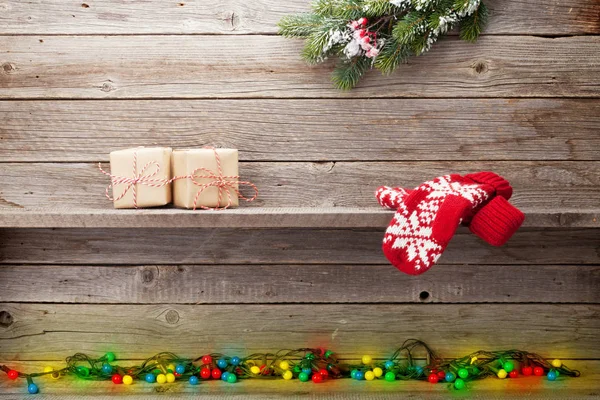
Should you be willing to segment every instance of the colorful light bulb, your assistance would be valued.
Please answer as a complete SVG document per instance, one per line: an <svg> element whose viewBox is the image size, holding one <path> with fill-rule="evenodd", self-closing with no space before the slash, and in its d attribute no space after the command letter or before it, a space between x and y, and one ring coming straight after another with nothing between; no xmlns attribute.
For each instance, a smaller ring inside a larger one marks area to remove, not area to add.
<svg viewBox="0 0 600 400"><path fill-rule="evenodd" d="M206 355L202 357L202 363L205 365L211 364L213 360L211 356L210 355Z"/></svg>
<svg viewBox="0 0 600 400"><path fill-rule="evenodd" d="M163 384L167 382L167 379L165 374L158 374L156 377L156 382L160 384Z"/></svg>
<svg viewBox="0 0 600 400"><path fill-rule="evenodd" d="M464 389L465 387L465 382L463 379L457 378L454 382L454 388L458 390Z"/></svg>
<svg viewBox="0 0 600 400"><path fill-rule="evenodd" d="M221 376L221 380L226 381L227 381L227 379L230 374L230 372L226 371L224 372L223 372Z"/></svg>
<svg viewBox="0 0 600 400"><path fill-rule="evenodd" d="M386 381L391 382L395 381L396 379L396 377L394 373L390 371L389 371L385 374L384 378Z"/></svg>
<svg viewBox="0 0 600 400"><path fill-rule="evenodd" d="M287 370L282 374L283 379L287 380L291 380L293 378L293 374L292 371L288 370Z"/></svg>
<svg viewBox="0 0 600 400"><path fill-rule="evenodd" d="M318 374L313 374L311 378L314 383L321 383L323 381L323 377L322 375L317 373Z"/></svg>
<svg viewBox="0 0 600 400"><path fill-rule="evenodd" d="M152 373L147 373L145 376L145 381L148 383L154 383L156 380L156 376Z"/></svg>
<svg viewBox="0 0 600 400"><path fill-rule="evenodd" d="M555 371L554 370L550 370L547 375L547 379L550 381L555 381L557 379L557 375Z"/></svg>
<svg viewBox="0 0 600 400"><path fill-rule="evenodd" d="M528 366L524 366L521 371L524 376L528 376L532 375L533 371L532 367Z"/></svg>
<svg viewBox="0 0 600 400"><path fill-rule="evenodd" d="M367 365L372 363L372 357L369 355L363 355L361 360L364 365Z"/></svg>
<svg viewBox="0 0 600 400"><path fill-rule="evenodd" d="M28 386L28 393L32 394L36 394L40 391L39 390L38 386L34 383L29 383Z"/></svg>
<svg viewBox="0 0 600 400"><path fill-rule="evenodd" d="M533 370L534 375L537 376L543 376L544 374L544 369L541 367L535 367Z"/></svg>
<svg viewBox="0 0 600 400"><path fill-rule="evenodd" d="M83 377L85 377L89 376L90 372L89 368L88 368L84 366L81 366L77 367L77 373Z"/></svg>
<svg viewBox="0 0 600 400"><path fill-rule="evenodd" d="M452 371L451 373L450 371L445 374L445 381L448 382L454 382L456 378L456 376Z"/></svg>
<svg viewBox="0 0 600 400"><path fill-rule="evenodd" d="M168 373L164 376L166 376L166 381L167 383L171 383L175 382L176 378L174 374L172 373Z"/></svg>
<svg viewBox="0 0 600 400"><path fill-rule="evenodd" d="M364 375L366 380L369 381L371 381L375 379L375 375L373 371L366 371Z"/></svg>
<svg viewBox="0 0 600 400"><path fill-rule="evenodd" d="M206 367L203 367L200 371L200 375L202 379L208 379L212 376L212 372L211 372L210 368Z"/></svg>
<svg viewBox="0 0 600 400"><path fill-rule="evenodd" d="M428 381L433 384L438 383L439 379L439 375L438 377L437 373L431 373L428 377Z"/></svg>
<svg viewBox="0 0 600 400"><path fill-rule="evenodd" d="M518 378L518 374L519 375L517 370L514 370L509 373L509 377L512 379Z"/></svg>
<svg viewBox="0 0 600 400"><path fill-rule="evenodd" d="M175 368L175 372L177 372L179 374L184 374L186 369L184 365L182 364L177 364Z"/></svg>
<svg viewBox="0 0 600 400"><path fill-rule="evenodd" d="M466 379L469 375L469 373L467 369L465 368L460 368L457 373L458 373L458 376L462 379Z"/></svg>
<svg viewBox="0 0 600 400"><path fill-rule="evenodd" d="M304 372L302 372L298 375L298 379L303 382L307 382L310 378L309 375Z"/></svg>
<svg viewBox="0 0 600 400"><path fill-rule="evenodd" d="M261 371L259 367L257 366L252 366L250 369L251 373L255 374L257 374L255 375L260 374Z"/></svg>
<svg viewBox="0 0 600 400"><path fill-rule="evenodd" d="M356 379L356 372L357 374L358 370L354 369L352 370L350 375L352 379Z"/></svg>
<svg viewBox="0 0 600 400"><path fill-rule="evenodd" d="M236 374L232 373L230 373L227 378L227 382L229 383L233 383L237 382L237 378Z"/></svg>
<svg viewBox="0 0 600 400"><path fill-rule="evenodd" d="M386 369L390 369L394 367L395 363L393 361L389 360L385 362L384 366Z"/></svg>
<svg viewBox="0 0 600 400"><path fill-rule="evenodd" d="M289 370L289 368L290 366L288 361L282 361L279 363L279 367L283 370Z"/></svg>
<svg viewBox="0 0 600 400"><path fill-rule="evenodd" d="M227 367L228 363L226 359L222 358L217 361L217 366L222 369Z"/></svg>
<svg viewBox="0 0 600 400"><path fill-rule="evenodd" d="M318 371L318 375L319 373L323 378L324 379L328 378L329 376L329 371L328 373L327 369L321 369Z"/></svg>
<svg viewBox="0 0 600 400"><path fill-rule="evenodd" d="M110 363L114 362L116 358L115 354L112 352L107 352L104 357L107 362Z"/></svg>
<svg viewBox="0 0 600 400"><path fill-rule="evenodd" d="M506 361L505 363L504 361L502 368L508 373L509 373L514 370L514 363L511 361Z"/></svg>
<svg viewBox="0 0 600 400"><path fill-rule="evenodd" d="M554 359L551 363L552 366L556 368L560 368L562 365L562 361L559 359Z"/></svg>
<svg viewBox="0 0 600 400"><path fill-rule="evenodd" d="M359 371L356 372L355 377L356 380L363 380L365 376L364 372L359 370Z"/></svg>
<svg viewBox="0 0 600 400"><path fill-rule="evenodd" d="M377 367L373 369L373 374L374 372L375 377L379 378L380 377L383 375L383 370L381 368Z"/></svg>
<svg viewBox="0 0 600 400"><path fill-rule="evenodd" d="M221 370L217 368L216 368L211 371L211 375L213 379L220 379L222 374Z"/></svg>
<svg viewBox="0 0 600 400"><path fill-rule="evenodd" d="M330 350L326 350L328 351L325 351L324 356L326 359L331 357L334 353L334 352Z"/></svg>
<svg viewBox="0 0 600 400"><path fill-rule="evenodd" d="M240 361L241 361L239 357L235 356L231 358L231 364L235 366L239 365Z"/></svg>
<svg viewBox="0 0 600 400"><path fill-rule="evenodd" d="M114 384L121 384L122 382L122 376L119 374L114 374L111 379Z"/></svg>
<svg viewBox="0 0 600 400"><path fill-rule="evenodd" d="M507 371L503 369L499 369L497 373L498 378L503 379L507 377L508 375Z"/></svg>
<svg viewBox="0 0 600 400"><path fill-rule="evenodd" d="M193 375L189 377L189 383L192 385L197 385L199 382L199 380L197 376Z"/></svg>
<svg viewBox="0 0 600 400"><path fill-rule="evenodd" d="M133 382L133 377L129 375L124 375L122 379L123 384L127 385L131 385Z"/></svg>

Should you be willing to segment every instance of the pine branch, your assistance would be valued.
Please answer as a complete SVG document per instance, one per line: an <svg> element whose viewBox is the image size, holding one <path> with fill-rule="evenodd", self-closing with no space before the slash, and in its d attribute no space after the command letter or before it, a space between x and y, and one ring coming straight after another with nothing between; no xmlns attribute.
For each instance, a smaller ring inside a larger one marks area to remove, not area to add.
<svg viewBox="0 0 600 400"><path fill-rule="evenodd" d="M345 60L338 63L332 75L332 81L337 88L343 90L349 90L356 86L361 77L371 68L372 61L364 57L356 57L348 61Z"/></svg>
<svg viewBox="0 0 600 400"><path fill-rule="evenodd" d="M336 35L342 35L342 33L345 29L345 21L333 19L323 19L323 23L312 31L308 37L302 52L302 57L310 64L315 64L321 62L329 55L339 50L335 39Z"/></svg>
<svg viewBox="0 0 600 400"><path fill-rule="evenodd" d="M482 2L474 13L466 17L461 21L460 28L460 38L466 41L475 42L483 30L487 22L488 15L488 11L486 5Z"/></svg>
<svg viewBox="0 0 600 400"><path fill-rule="evenodd" d="M375 63L375 67L382 71L383 74L390 74L402 63L406 62L410 54L410 50L393 39L389 39L384 45L380 53L377 57Z"/></svg>
<svg viewBox="0 0 600 400"><path fill-rule="evenodd" d="M324 18L318 15L309 13L302 13L304 14L289 15L282 18L278 24L279 29L278 34L287 37L308 37L313 31L317 29L322 25Z"/></svg>

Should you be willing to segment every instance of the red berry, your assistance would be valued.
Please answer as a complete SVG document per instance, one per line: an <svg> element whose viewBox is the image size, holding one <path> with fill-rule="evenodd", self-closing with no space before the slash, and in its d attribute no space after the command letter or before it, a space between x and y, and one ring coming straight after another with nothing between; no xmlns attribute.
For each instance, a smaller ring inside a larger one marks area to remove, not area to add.
<svg viewBox="0 0 600 400"><path fill-rule="evenodd" d="M522 373L524 376L528 376L532 375L533 371L532 367L528 366L522 368Z"/></svg>
<svg viewBox="0 0 600 400"><path fill-rule="evenodd" d="M176 377L182 377L180 376L182 375L177 372L173 372L173 375Z"/></svg>
<svg viewBox="0 0 600 400"><path fill-rule="evenodd" d="M534 375L537 376L543 376L544 374L544 369L541 367L535 367L533 371Z"/></svg>
<svg viewBox="0 0 600 400"><path fill-rule="evenodd" d="M205 367L201 369L200 374L201 378L205 379L209 379L211 376L211 372L210 368Z"/></svg>
<svg viewBox="0 0 600 400"><path fill-rule="evenodd" d="M357 21L359 25L364 26L368 23L368 20L366 18L362 17L363 18L358 19L358 21Z"/></svg>
<svg viewBox="0 0 600 400"><path fill-rule="evenodd" d="M217 368L216 368L212 370L211 374L214 380L215 379L220 379L222 374L221 370Z"/></svg>
<svg viewBox="0 0 600 400"><path fill-rule="evenodd" d="M211 364L212 362L212 357L210 355L206 355L202 357L202 363L205 365Z"/></svg>
<svg viewBox="0 0 600 400"><path fill-rule="evenodd" d="M312 381L315 383L321 383L323 380L323 376L321 374L317 373L312 375Z"/></svg>
<svg viewBox="0 0 600 400"><path fill-rule="evenodd" d="M19 374L16 370L9 370L7 374L9 379L14 380L16 380L18 378Z"/></svg>
<svg viewBox="0 0 600 400"><path fill-rule="evenodd" d="M438 383L439 379L438 375L434 373L433 373L428 376L428 381L431 383Z"/></svg>
<svg viewBox="0 0 600 400"><path fill-rule="evenodd" d="M513 379L518 377L518 373L517 370L514 370L510 372L509 375L510 378L514 378Z"/></svg>
<svg viewBox="0 0 600 400"><path fill-rule="evenodd" d="M114 374L112 377L112 382L115 384L121 384L122 382L122 376L118 374Z"/></svg>
<svg viewBox="0 0 600 400"><path fill-rule="evenodd" d="M443 379L445 379L446 373L443 371L438 371L437 376L438 374L438 378Z"/></svg>
<svg viewBox="0 0 600 400"><path fill-rule="evenodd" d="M325 369L321 369L320 368L319 373L322 377L324 379L328 378L329 376L329 374L327 370Z"/></svg>

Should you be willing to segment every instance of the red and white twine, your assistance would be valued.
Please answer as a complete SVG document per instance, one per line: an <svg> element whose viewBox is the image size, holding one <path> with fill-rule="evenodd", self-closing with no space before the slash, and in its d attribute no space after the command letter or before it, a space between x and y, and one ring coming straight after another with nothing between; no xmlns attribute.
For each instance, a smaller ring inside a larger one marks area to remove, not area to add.
<svg viewBox="0 0 600 400"><path fill-rule="evenodd" d="M229 208L232 204L232 197L229 187L233 190L239 198L250 202L256 199L258 195L258 190L256 186L248 181L240 181L238 175L224 176L222 173L222 169L220 157L214 147L205 147L203 148L213 150L217 165L217 173L206 168L201 167L196 169L189 175L178 176L171 179L165 179L153 178L160 172L160 167L159 163L155 161L151 161L145 164L141 171L137 174L137 151L133 155L133 177L126 177L113 175L103 170L100 162L98 165L100 171L111 178L111 184L108 185L105 191L106 197L112 201L117 201L123 198L129 190L133 191L133 200L134 208L138 208L137 203L137 185L141 184L153 187L162 187L180 179L190 179L194 185L199 186L199 189L194 198L193 209L196 210L198 201L201 194L209 187L218 187L218 193L217 207L208 207L201 205L199 207L206 210L223 210ZM239 185L246 185L251 187L255 193L250 199L241 194L238 188ZM115 186L122 184L127 185L121 194L115 198L110 196L109 191L113 187L113 196ZM220 207L223 194L224 189L228 199L227 205ZM212 179L212 181L202 184L195 179ZM144 175L151 166L156 166L155 170L150 174ZM202 170L205 174L197 175Z"/></svg>

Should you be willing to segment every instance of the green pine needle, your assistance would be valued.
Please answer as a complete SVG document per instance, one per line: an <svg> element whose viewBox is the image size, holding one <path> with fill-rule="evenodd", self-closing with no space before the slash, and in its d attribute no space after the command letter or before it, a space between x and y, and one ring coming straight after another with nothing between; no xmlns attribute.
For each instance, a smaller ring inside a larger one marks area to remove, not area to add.
<svg viewBox="0 0 600 400"><path fill-rule="evenodd" d="M323 18L318 15L307 13L302 13L304 14L289 15L282 18L278 24L279 29L278 34L286 37L307 37L315 30L319 28L323 23Z"/></svg>
<svg viewBox="0 0 600 400"><path fill-rule="evenodd" d="M482 2L474 13L469 16L465 17L462 21L460 25L460 38L465 41L474 42L476 41L483 30L487 22L488 14L487 6Z"/></svg>
<svg viewBox="0 0 600 400"><path fill-rule="evenodd" d="M332 75L332 81L337 88L343 90L349 90L356 86L362 76L371 68L372 62L371 60L365 57L356 57L348 61L341 61L336 67Z"/></svg>

